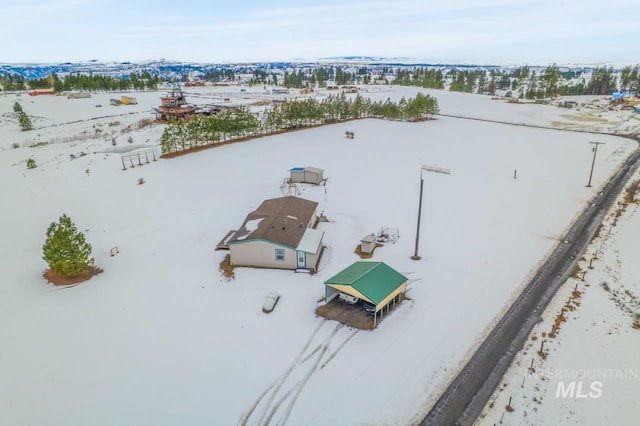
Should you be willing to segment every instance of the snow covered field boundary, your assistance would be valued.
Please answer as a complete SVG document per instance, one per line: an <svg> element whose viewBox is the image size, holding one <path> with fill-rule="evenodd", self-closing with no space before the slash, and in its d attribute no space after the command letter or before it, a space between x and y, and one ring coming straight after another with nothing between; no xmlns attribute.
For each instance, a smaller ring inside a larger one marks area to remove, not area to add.
<svg viewBox="0 0 640 426"><path fill-rule="evenodd" d="M558 271L557 277L566 277L570 275L560 263L567 254L570 246L583 247L599 234L600 225L594 227L589 224L590 217L598 217L599 204L609 203L609 211L618 205L609 193L600 199L610 186L614 189L623 180L631 182L630 170L623 171L622 168L636 170L638 166L631 166L638 158L637 149L609 175L583 210L577 212L557 242L530 272L513 296L487 328L483 337L466 356L463 362L447 384L446 391L437 393L438 399L434 398L428 415L422 424L432 424L436 422L449 422L455 419L473 420L482 407L477 405L489 398L487 391L492 392L503 373L513 359L509 355L516 348L522 348L524 337L523 332L527 333L534 328L535 313L540 307L545 308L549 302L549 298L559 289L560 283L549 275L548 271ZM493 370L479 390L468 395L474 399L467 406L467 399L459 397L463 391L469 392L469 387L481 380L477 376L488 368ZM495 349L506 344L510 347L494 364L487 363L487 359L496 359ZM505 343L502 334L512 331L514 326L522 327L509 343ZM535 293L538 307L530 313L525 307L530 304L526 299ZM574 259L580 248L573 247L570 259ZM639 185L636 181L631 185L635 191ZM637 143L637 137L626 136ZM625 209L618 207L617 216ZM605 217L607 212L601 212L599 217ZM513 318L520 318L519 322L514 322ZM474 117L473 120L486 121ZM583 239L587 232L587 242ZM637 324L640 326L640 315ZM549 287L543 288L541 283ZM460 414L465 406L464 413Z"/></svg>
<svg viewBox="0 0 640 426"><path fill-rule="evenodd" d="M635 410L635 393L627 391L640 383L640 361L625 354L635 354L640 346L640 285L638 268L623 261L631 250L623 240L633 239L640 224L638 192L640 173L638 170L607 213L598 233L581 258L574 273L559 290L544 314L540 323L534 327L524 348L519 352L476 423L480 425L502 424L523 425L554 424L602 424L637 425Z"/></svg>
<svg viewBox="0 0 640 426"><path fill-rule="evenodd" d="M504 305L531 268L555 243L567 223L595 192L584 187L591 158L586 135L441 118L424 124L365 120L276 136L124 171L119 153L106 151L142 143L157 147L156 126L129 133L114 146L106 140L10 149L12 142L42 141L90 130L94 121L25 133L12 123L0 122L0 175L6 185L0 263L9 279L0 280L0 340L7 350L1 352L0 411L11 425L116 424L235 424L281 374L288 370L321 320L313 312L323 294L323 281L358 259L352 248L364 235L383 226L399 228L402 238L375 251L375 257L416 280L411 289L412 302L397 310L373 332L358 332L343 346L352 333L345 326L338 331L321 361L323 366L302 383L320 351L293 372L267 408L271 394L261 401L248 425L283 401L273 419L289 416L287 424L410 424ZM234 282L226 282L217 270L224 253L214 252L215 244L263 200L279 196L282 179L291 167L309 165L325 168L329 179L327 187L304 187L303 197L319 202L330 222L321 224L329 249L317 275L237 268ZM97 262L106 272L73 289L51 290L42 279L41 247L46 226L63 212L71 216L93 245ZM524 109L491 103L486 97L436 92L443 105L516 121L512 116L525 112L527 121L548 123L560 110L535 104ZM103 94L90 99L37 98L25 105L30 113L61 123L105 114L93 103L104 103ZM620 138L604 137L594 176L594 188L622 161L633 146ZM450 167L451 176L426 176L420 263L412 261L421 163ZM266 317L262 311L265 296L273 290L282 295L276 309ZM336 325L325 324L308 350L321 347ZM158 104L158 93L138 95L141 111ZM374 95L396 99L413 94L410 89L394 88ZM10 110L16 97L0 98L3 111ZM27 170L23 160L33 156L39 167ZM142 117L126 115L117 130ZM114 245L121 249L117 257L108 255ZM345 138L345 131L355 131L355 140ZM301 393L293 387L305 383ZM511 178L517 166L518 180ZM125 141L132 134L135 144Z"/></svg>

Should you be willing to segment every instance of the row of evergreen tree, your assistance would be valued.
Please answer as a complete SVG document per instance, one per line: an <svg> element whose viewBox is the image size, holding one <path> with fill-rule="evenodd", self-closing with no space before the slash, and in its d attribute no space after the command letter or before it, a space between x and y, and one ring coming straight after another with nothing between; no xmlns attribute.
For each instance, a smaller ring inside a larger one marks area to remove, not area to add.
<svg viewBox="0 0 640 426"><path fill-rule="evenodd" d="M582 71L563 71L554 63L538 74L529 65L506 70L463 67L451 69L445 72L440 68L421 66L395 68L393 84L436 89L444 89L448 81L450 91L455 91L493 95L498 90L508 90L517 97L531 99L562 95L607 95L616 90L631 91L640 90L640 71L638 65L625 67L617 74L612 67L598 67L592 70L592 75L587 83ZM73 74L60 78L54 73L39 79L27 79L18 75L0 76L0 84L5 91L17 91L44 88L53 88L55 92L77 90L100 91L156 90L160 79L146 71L140 74L133 73L123 79L96 74ZM285 86L289 88L324 87L330 82L340 85L359 84L369 84L372 80L381 76L380 72L365 66L344 69L338 66L311 67L294 71L286 70L280 82L278 74L262 69L255 69L250 84L269 84ZM208 81L233 81L236 75L232 69L221 69L210 72L202 77Z"/></svg>
<svg viewBox="0 0 640 426"><path fill-rule="evenodd" d="M161 147L163 154L193 149L201 146L214 144L236 139L265 135L280 132L284 130L338 122L369 117L393 120L412 121L426 120L439 112L438 100L434 97L418 93L415 98L403 99L396 103L390 100L374 102L359 95L349 99L344 95L330 97L321 101L313 99L284 101L256 116L243 107L234 112L228 111L212 116L199 116L184 120L172 121L164 130L161 139Z"/></svg>
<svg viewBox="0 0 640 426"><path fill-rule="evenodd" d="M358 67L356 71L346 71L340 67L330 66L317 68L301 69L293 71L286 70L281 81L276 73L261 69L254 70L250 84L266 84L281 85L288 88L326 87L328 82L332 82L338 85L370 84L372 78L372 74L370 69L366 67Z"/></svg>
<svg viewBox="0 0 640 426"><path fill-rule="evenodd" d="M444 89L447 81L449 82L449 90L454 91L494 95L497 90L508 90L507 96L515 96L528 99L543 98L561 95L607 95L617 90L636 92L640 89L640 73L639 66L626 66L620 73L619 79L612 67L598 67L592 70L591 78L587 82L582 70L561 71L558 65L554 64L547 67L539 74L528 66L519 67L512 70L483 69L479 68L474 69L464 68L450 70L445 74L440 69L420 67L400 68L395 71L395 78L392 84L438 89Z"/></svg>
<svg viewBox="0 0 640 426"><path fill-rule="evenodd" d="M64 91L81 90L90 91L117 91L140 90L153 90L157 89L158 83L158 78L148 72L144 72L140 74L131 74L126 78L116 78L108 76L96 74L74 74L68 75L63 78L59 78L55 72L46 77L38 79L26 79L21 76L14 76L0 77L0 83L5 91L21 91L33 89L53 88L55 93L60 93Z"/></svg>

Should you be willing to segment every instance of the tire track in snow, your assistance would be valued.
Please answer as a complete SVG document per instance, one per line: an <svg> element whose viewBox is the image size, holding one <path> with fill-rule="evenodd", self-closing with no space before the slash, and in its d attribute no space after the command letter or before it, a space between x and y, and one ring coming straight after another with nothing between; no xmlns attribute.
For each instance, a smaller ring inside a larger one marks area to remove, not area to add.
<svg viewBox="0 0 640 426"><path fill-rule="evenodd" d="M267 407L271 406L275 397L282 385L297 365L299 364L302 357L319 331L326 322L328 320L323 319L313 332L299 353L286 370L271 384L267 388L258 398L250 408L248 412L241 418L240 425L242 426L246 426L249 419L264 397L271 389L275 389L268 402ZM265 414L264 412L258 423L262 423Z"/></svg>
<svg viewBox="0 0 640 426"><path fill-rule="evenodd" d="M291 388L291 390L296 389L296 391L287 408L282 422L278 422L279 426L286 424L287 419L304 387L307 383L320 364L325 353L327 352L329 345L337 333L343 326L343 324L338 323L330 335L325 340L322 344L319 353L315 362L302 379ZM278 410L280 406L289 396L285 395L275 404L266 420L265 425L269 425L273 417Z"/></svg>
<svg viewBox="0 0 640 426"><path fill-rule="evenodd" d="M327 320L323 320L320 325L316 328L297 356L284 372L262 392L245 415L241 419L238 425L243 426L254 424L266 426L272 424L277 415L282 412L276 423L278 425L285 425L292 411L299 396L314 373L323 369L344 347L360 330L353 330L338 346L334 351L329 353L329 349L336 335L345 326L338 323L327 337L311 351L307 354L308 349ZM308 361L314 359L313 363L308 369L302 378L292 385L283 386L294 371L300 368ZM261 410L262 414L256 422L252 422L251 416L257 415L257 409L262 403L266 405ZM289 399L288 404L283 412L282 407ZM265 397L270 394L269 399L265 402Z"/></svg>

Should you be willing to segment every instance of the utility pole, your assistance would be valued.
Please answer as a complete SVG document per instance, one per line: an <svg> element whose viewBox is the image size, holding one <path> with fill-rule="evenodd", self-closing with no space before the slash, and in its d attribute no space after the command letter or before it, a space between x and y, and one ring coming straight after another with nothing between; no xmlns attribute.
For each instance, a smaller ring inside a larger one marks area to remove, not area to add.
<svg viewBox="0 0 640 426"><path fill-rule="evenodd" d="M591 182L595 163L598 146L598 145L603 144L605 143L601 142L589 142L589 143L594 145L592 149L593 153L593 157L589 179L587 186L586 184L587 187L591 187Z"/></svg>
<svg viewBox="0 0 640 426"><path fill-rule="evenodd" d="M414 254L411 258L414 260L419 260L422 258L418 254L419 239L420 229L420 223L422 203L423 191L423 187L424 181L422 173L422 168L421 170L420 189L419 198L418 215L416 235L415 250Z"/></svg>
<svg viewBox="0 0 640 426"><path fill-rule="evenodd" d="M423 186L424 182L423 175L423 171L428 171L445 174L450 174L450 170L439 167L424 165L424 163L421 167L420 178L420 188L419 199L418 214L416 236L415 247L415 251L413 256L411 256L411 259L416 260L420 260L421 258L418 254L420 229L421 215L423 192Z"/></svg>

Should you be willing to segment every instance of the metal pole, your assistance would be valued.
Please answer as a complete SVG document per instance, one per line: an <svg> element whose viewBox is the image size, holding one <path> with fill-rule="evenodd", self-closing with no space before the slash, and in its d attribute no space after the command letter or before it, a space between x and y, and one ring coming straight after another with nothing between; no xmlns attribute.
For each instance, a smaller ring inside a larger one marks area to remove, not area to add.
<svg viewBox="0 0 640 426"><path fill-rule="evenodd" d="M596 158L598 145L603 144L605 143L597 142L591 142L589 143L594 144L593 152L594 152L589 178L588 182L587 187L591 187L591 182Z"/></svg>
<svg viewBox="0 0 640 426"><path fill-rule="evenodd" d="M420 180L421 178L420 185L419 202L418 211L418 215L416 235L415 251L413 256L411 258L414 260L419 260L422 258L418 255L421 215L424 182L423 175L423 171L428 171L445 174L451 174L449 169L447 169L440 167L425 165L423 164L421 167Z"/></svg>
<svg viewBox="0 0 640 426"><path fill-rule="evenodd" d="M424 180L422 174L422 170L421 173L420 189L419 198L418 215L417 224L416 237L415 246L415 250L414 255L410 258L415 260L419 260L422 258L418 254L420 229L421 213L423 193L423 188Z"/></svg>

